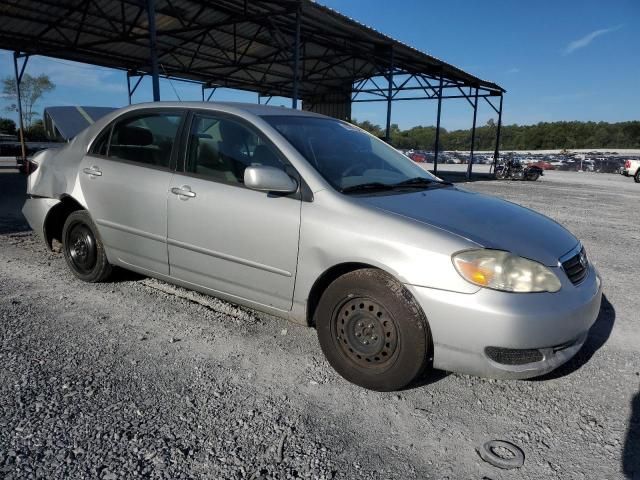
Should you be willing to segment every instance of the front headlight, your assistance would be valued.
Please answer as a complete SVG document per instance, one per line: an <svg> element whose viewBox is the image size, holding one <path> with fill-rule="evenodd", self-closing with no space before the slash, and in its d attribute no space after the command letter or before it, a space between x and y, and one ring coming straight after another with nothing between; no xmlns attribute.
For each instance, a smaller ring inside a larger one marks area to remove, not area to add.
<svg viewBox="0 0 640 480"><path fill-rule="evenodd" d="M542 264L520 257L504 251L485 249L479 249L460 252L452 256L454 266L460 275L466 280L478 286L509 292L555 292L561 289L561 283L555 274Z"/></svg>

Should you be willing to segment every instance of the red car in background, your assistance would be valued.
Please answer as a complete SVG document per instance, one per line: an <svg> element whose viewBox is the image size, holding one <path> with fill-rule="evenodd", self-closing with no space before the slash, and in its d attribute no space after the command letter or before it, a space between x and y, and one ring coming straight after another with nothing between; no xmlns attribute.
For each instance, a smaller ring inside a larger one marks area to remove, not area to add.
<svg viewBox="0 0 640 480"><path fill-rule="evenodd" d="M422 153L417 152L413 152L406 155L410 158L415 162L422 163L426 162L426 155Z"/></svg>
<svg viewBox="0 0 640 480"><path fill-rule="evenodd" d="M537 161L539 162L531 163L530 166L536 166L542 169L543 170L555 170L555 166L545 161Z"/></svg>

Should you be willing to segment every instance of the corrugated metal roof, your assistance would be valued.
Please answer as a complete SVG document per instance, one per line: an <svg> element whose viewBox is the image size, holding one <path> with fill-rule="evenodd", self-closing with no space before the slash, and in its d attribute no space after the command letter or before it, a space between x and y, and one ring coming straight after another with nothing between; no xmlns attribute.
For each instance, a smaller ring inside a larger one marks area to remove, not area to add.
<svg viewBox="0 0 640 480"><path fill-rule="evenodd" d="M433 76L443 75L445 79L465 86L480 87L499 94L505 90L495 84L481 79L324 6L308 0L216 0L156 0L157 42L161 72L175 78L255 91L265 95L291 96L293 87L293 56L297 8L301 11L301 52L299 94L303 100L325 94L349 91L355 81L380 74L389 66L392 49L394 66L402 71ZM5 0L0 6L0 48L55 57L133 71L150 72L147 14L142 0Z"/></svg>

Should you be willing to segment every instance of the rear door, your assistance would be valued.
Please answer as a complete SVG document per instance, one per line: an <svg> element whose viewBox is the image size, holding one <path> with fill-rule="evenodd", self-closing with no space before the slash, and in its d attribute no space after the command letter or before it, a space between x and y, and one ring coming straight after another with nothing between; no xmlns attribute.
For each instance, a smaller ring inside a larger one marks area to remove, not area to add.
<svg viewBox="0 0 640 480"><path fill-rule="evenodd" d="M233 299L244 300L284 311L291 309L297 262L301 201L295 194L286 196L254 191L243 186L243 170L250 164L269 165L284 169L286 161L280 153L259 131L238 118L207 113L193 115L187 138L186 167L184 172L177 172L173 178L168 201L168 245L171 276L225 295Z"/></svg>
<svg viewBox="0 0 640 480"><path fill-rule="evenodd" d="M149 271L167 275L169 271L166 240L167 222L167 197L177 153L177 138L184 119L184 110L173 109L164 111L152 110L133 112L118 119L100 134L81 163L80 182L87 206L105 245L109 259Z"/></svg>

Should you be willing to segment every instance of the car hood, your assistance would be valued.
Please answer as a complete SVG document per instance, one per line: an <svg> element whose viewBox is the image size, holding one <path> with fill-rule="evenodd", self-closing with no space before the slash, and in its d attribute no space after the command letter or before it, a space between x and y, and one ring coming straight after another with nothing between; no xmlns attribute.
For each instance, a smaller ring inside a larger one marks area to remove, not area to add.
<svg viewBox="0 0 640 480"><path fill-rule="evenodd" d="M567 229L545 216L524 207L494 197L450 187L444 187L403 194L357 197L358 201L393 214L400 215L439 228L468 239L486 248L505 250L526 258L540 262L548 266L557 266L561 256L573 248L579 242Z"/></svg>

